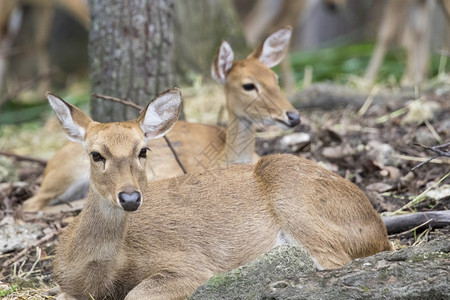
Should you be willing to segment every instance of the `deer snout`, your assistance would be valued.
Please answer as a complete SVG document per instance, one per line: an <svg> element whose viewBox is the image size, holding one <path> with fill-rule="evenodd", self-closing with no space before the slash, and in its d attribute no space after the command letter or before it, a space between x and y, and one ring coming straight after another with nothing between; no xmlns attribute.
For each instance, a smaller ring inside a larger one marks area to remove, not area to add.
<svg viewBox="0 0 450 300"><path fill-rule="evenodd" d="M293 127L300 124L300 114L298 112L294 112L288 111L287 113L286 111L287 118L287 122L290 127Z"/></svg>
<svg viewBox="0 0 450 300"><path fill-rule="evenodd" d="M134 192L120 192L118 195L119 202L122 208L126 211L135 211L140 207L141 203L141 193L137 191L132 191Z"/></svg>

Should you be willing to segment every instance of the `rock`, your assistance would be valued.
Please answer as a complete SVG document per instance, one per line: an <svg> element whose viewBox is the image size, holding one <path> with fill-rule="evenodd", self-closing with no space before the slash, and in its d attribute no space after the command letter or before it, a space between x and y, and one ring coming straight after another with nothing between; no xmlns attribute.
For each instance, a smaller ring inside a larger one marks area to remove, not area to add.
<svg viewBox="0 0 450 300"><path fill-rule="evenodd" d="M337 146L331 147L324 147L322 151L322 155L326 158L332 160L339 160L345 157L353 155L355 152L353 148L348 144L342 144Z"/></svg>
<svg viewBox="0 0 450 300"><path fill-rule="evenodd" d="M18 179L18 175L15 167L13 163L9 158L2 156L0 156L0 183L3 182L10 182L17 181Z"/></svg>
<svg viewBox="0 0 450 300"><path fill-rule="evenodd" d="M382 182L378 182L376 183L370 184L365 188L368 190L375 191L379 193L382 193L393 190L396 187L389 184Z"/></svg>
<svg viewBox="0 0 450 300"><path fill-rule="evenodd" d="M295 152L303 148L303 147L311 142L311 136L307 133L301 132L297 132L299 133L293 133L285 136L280 139L280 144L284 147L290 148L292 150L291 151Z"/></svg>
<svg viewBox="0 0 450 300"><path fill-rule="evenodd" d="M16 224L6 224L0 227L0 254L17 250L22 249L34 243L39 237L43 236L42 226L38 224L27 223L22 225Z"/></svg>
<svg viewBox="0 0 450 300"><path fill-rule="evenodd" d="M377 166L381 168L381 167L389 165L394 166L398 165L400 161L396 157L396 153L392 146L386 143L382 143L376 140L372 140L368 142L368 149L367 156L375 162Z"/></svg>
<svg viewBox="0 0 450 300"><path fill-rule="evenodd" d="M343 268L334 270L314 271L314 265L307 251L300 247L283 246L275 249L250 263L231 271L213 277L194 292L190 299L312 299L406 299L447 299L450 294L449 276L450 272L450 236L442 236L430 242L393 252L382 252L370 257L355 260Z"/></svg>
<svg viewBox="0 0 450 300"><path fill-rule="evenodd" d="M450 294L450 284L449 280L450 270L450 236L445 236L419 246L410 247L394 252L385 252L366 258L358 259L341 269L321 271L310 274L293 274L282 280L276 280L267 285L260 299L331 299L336 300L345 299L447 299Z"/></svg>
<svg viewBox="0 0 450 300"><path fill-rule="evenodd" d="M299 246L283 246L278 247L247 264L231 271L214 276L196 290L190 298L192 300L198 300L203 299L207 300L226 299L260 299L265 286L270 282L296 274L308 274L316 270L314 263L308 251Z"/></svg>
<svg viewBox="0 0 450 300"><path fill-rule="evenodd" d="M408 112L402 120L402 124L411 124L415 123L418 124L422 124L423 122L432 120L440 108L439 103L432 101L424 101L421 99L413 101L408 105Z"/></svg>
<svg viewBox="0 0 450 300"><path fill-rule="evenodd" d="M450 184L445 184L431 190L426 193L426 196L435 200L438 201L445 198L450 197Z"/></svg>

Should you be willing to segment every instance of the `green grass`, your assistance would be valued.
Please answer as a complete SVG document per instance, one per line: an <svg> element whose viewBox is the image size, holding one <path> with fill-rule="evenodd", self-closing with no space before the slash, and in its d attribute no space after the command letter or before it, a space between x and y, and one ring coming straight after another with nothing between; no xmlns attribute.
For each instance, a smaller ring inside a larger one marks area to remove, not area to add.
<svg viewBox="0 0 450 300"><path fill-rule="evenodd" d="M0 290L0 297L5 297L17 291L18 290L18 286L13 284L9 288L4 290Z"/></svg>
<svg viewBox="0 0 450 300"><path fill-rule="evenodd" d="M38 122L46 119L46 118L52 111L45 97L25 102L16 100L10 101L4 105L2 107L0 111L0 125L11 124L17 124L27 122ZM67 101L88 112L89 97L88 90L86 92L66 93L59 94Z"/></svg>
<svg viewBox="0 0 450 300"><path fill-rule="evenodd" d="M304 77L304 71L306 66L312 66L312 82L329 81L336 81L344 84L350 75L363 76L369 62L374 49L374 44L363 43L365 44L356 44L344 46L339 46L311 51L303 52L303 51L291 53L291 62L297 80L300 84ZM400 49L396 49L388 51L378 73L377 81L383 84L392 83L392 77L398 83L405 69L406 55L405 51ZM439 55L434 54L431 58L430 65L430 77L436 76L438 73L440 59ZM449 63L446 65L446 72L450 71Z"/></svg>
<svg viewBox="0 0 450 300"><path fill-rule="evenodd" d="M374 49L374 44L366 43L360 43L343 46L337 46L311 51L303 51L291 53L290 57L296 80L298 87L302 87L303 83L305 68L308 66L312 68L312 82L331 81L343 84L347 84L352 76L362 77L368 65ZM39 120L44 120L51 110L44 96L26 102L14 100L7 103L0 109L0 125L7 124L15 124ZM388 51L378 73L377 82L386 85L394 85L398 84L404 71L406 58L406 54L404 50L398 49ZM60 93L65 99L87 111L88 109L89 93L88 83L85 82L79 86L74 88L69 87L66 92ZM438 73L439 65L441 57L436 54L431 56L429 77L435 77ZM445 65L444 72L450 72L450 61ZM279 73L279 67L274 69Z"/></svg>

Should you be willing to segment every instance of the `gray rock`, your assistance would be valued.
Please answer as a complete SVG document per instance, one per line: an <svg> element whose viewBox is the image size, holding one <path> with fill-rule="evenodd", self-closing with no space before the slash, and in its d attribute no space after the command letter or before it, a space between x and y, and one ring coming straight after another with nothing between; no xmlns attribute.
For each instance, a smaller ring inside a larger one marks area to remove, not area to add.
<svg viewBox="0 0 450 300"><path fill-rule="evenodd" d="M383 252L371 257L358 259L341 269L335 270L320 271L313 274L294 274L284 279L273 282L266 286L261 299L331 299L335 300L346 299L449 299L450 291L449 277L450 269L450 237L447 236L420 246L409 247L395 252Z"/></svg>
<svg viewBox="0 0 450 300"><path fill-rule="evenodd" d="M5 224L0 227L0 254L16 250L25 248L28 246L33 244L39 237L43 236L42 225L36 224L27 223L22 225L16 224Z"/></svg>
<svg viewBox="0 0 450 300"><path fill-rule="evenodd" d="M316 271L314 263L308 251L302 247L296 246L283 246L278 247L247 264L231 271L214 276L203 285L198 288L190 298L197 300L203 299L207 300L226 299L260 299L265 286L269 283L293 274L306 274Z"/></svg>
<svg viewBox="0 0 450 300"><path fill-rule="evenodd" d="M276 249L248 264L231 271L213 277L203 285L192 295L190 299L299 299L409 299L449 299L450 291L449 277L450 269L450 236L444 236L431 242L393 252L385 252L369 257L358 259L341 269L320 271L315 272L314 264L307 251L302 248L285 246Z"/></svg>

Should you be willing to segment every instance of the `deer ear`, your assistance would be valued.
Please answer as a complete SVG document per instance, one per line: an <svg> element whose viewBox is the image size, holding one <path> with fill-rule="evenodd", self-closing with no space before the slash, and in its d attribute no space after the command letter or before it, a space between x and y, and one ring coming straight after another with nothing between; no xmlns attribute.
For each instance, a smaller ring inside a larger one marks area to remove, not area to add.
<svg viewBox="0 0 450 300"><path fill-rule="evenodd" d="M253 57L257 59L261 62L265 64L269 69L277 65L281 62L288 50L289 43L291 36L292 32L292 28L290 26L286 26L276 31L266 38L247 58Z"/></svg>
<svg viewBox="0 0 450 300"><path fill-rule="evenodd" d="M61 98L55 95L50 92L46 92L46 96L51 106L55 112L63 129L67 135L70 140L76 142L80 143L84 143L84 138L87 126L93 121L84 112L72 105L66 102Z"/></svg>
<svg viewBox="0 0 450 300"><path fill-rule="evenodd" d="M173 126L178 119L180 112L182 100L181 97L181 91L177 88L175 88L162 93L152 100L141 114L138 119L139 124L147 140L147 142L153 139L158 138L166 134Z"/></svg>
<svg viewBox="0 0 450 300"><path fill-rule="evenodd" d="M213 79L214 79L222 85L226 83L226 77L228 72L231 68L233 63L234 58L234 54L232 49L228 42L222 41L221 45L216 52L213 62L211 66L211 74Z"/></svg>

